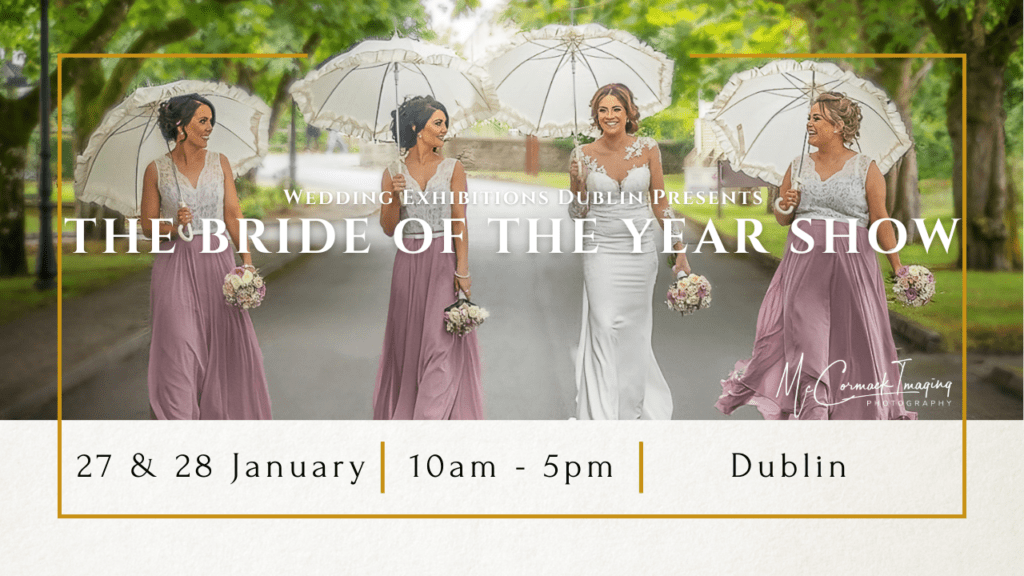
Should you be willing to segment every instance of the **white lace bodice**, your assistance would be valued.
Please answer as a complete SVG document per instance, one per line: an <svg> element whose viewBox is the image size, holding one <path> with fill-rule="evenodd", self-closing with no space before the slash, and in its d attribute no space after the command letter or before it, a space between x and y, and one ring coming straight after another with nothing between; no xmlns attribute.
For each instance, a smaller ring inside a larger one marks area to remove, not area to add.
<svg viewBox="0 0 1024 576"><path fill-rule="evenodd" d="M650 194L651 174L650 163L652 158L660 159L660 150L654 140L648 137L638 137L626 150L617 168L626 170L621 181L609 176L607 168L581 148L579 152L583 158L588 201L585 206L574 200L569 207L570 215L576 218L595 218L597 223L585 225L585 233L594 232L595 242L584 240L584 248L589 249L596 245L603 251L616 252L630 252L634 241L623 219L632 219L637 230L647 227L642 237L642 248L644 252L656 250L659 226L654 219ZM647 219L653 220L647 225Z"/></svg>
<svg viewBox="0 0 1024 576"><path fill-rule="evenodd" d="M796 219L836 219L841 220L856 219L859 226L866 228L869 224L869 217L865 186L868 169L872 161L870 157L860 154L850 158L839 171L822 181L815 168L814 161L809 154L803 156L802 168L800 156L791 163L791 174L796 176L794 180L801 194L800 203L796 211Z"/></svg>
<svg viewBox="0 0 1024 576"><path fill-rule="evenodd" d="M206 150L205 164L200 173L195 188L191 183L177 168L168 155L161 155L155 161L158 178L158 189L160 197L160 217L176 220L180 201L184 201L193 214L193 219L198 223L200 219L214 219L223 220L224 206L224 176L219 153ZM177 177L177 186L174 182Z"/></svg>
<svg viewBox="0 0 1024 576"><path fill-rule="evenodd" d="M421 190L417 180L406 173L407 186L413 193L403 195L403 203L400 209L400 219L405 220L411 218L421 219L429 224L433 236L443 232L443 219L451 217L451 181L457 160L453 158L445 158L439 163L434 174L428 179L425 190ZM406 223L403 233L404 236L421 236L424 232L423 227L416 221ZM435 202L434 192L443 193L445 202ZM426 192L426 198L422 198L415 192Z"/></svg>

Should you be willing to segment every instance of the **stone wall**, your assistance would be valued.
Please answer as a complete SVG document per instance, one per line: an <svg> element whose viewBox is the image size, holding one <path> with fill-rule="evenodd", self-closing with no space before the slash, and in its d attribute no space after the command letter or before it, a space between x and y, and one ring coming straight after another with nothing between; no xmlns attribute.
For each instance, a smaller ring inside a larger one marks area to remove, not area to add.
<svg viewBox="0 0 1024 576"><path fill-rule="evenodd" d="M522 137L496 138L454 138L446 143L443 150L445 156L459 158L468 171L485 171L524 172L526 160L526 139ZM541 172L567 172L570 150L557 145L552 140L540 140L539 164ZM394 144L366 144L360 147L360 166L384 167L394 155ZM673 142L661 142L661 147L664 173L669 174L682 173L684 152L681 144Z"/></svg>

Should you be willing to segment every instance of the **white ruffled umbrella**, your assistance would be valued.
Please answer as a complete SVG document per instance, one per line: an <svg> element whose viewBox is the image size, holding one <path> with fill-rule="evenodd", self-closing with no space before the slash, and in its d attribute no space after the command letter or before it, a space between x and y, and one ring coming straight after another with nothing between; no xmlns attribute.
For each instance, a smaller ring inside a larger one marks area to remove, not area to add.
<svg viewBox="0 0 1024 576"><path fill-rule="evenodd" d="M883 174L913 145L895 105L882 90L870 82L829 63L807 61L779 60L763 67L735 73L716 98L706 117L711 121L718 142L733 168L779 186L791 161L808 150L806 127L807 118L812 102L823 92L840 91L859 105L862 113L859 138L855 140L852 148L874 159Z"/></svg>
<svg viewBox="0 0 1024 576"><path fill-rule="evenodd" d="M499 108L495 92L484 70L460 58L450 49L420 41L396 36L389 40L365 40L346 52L328 60L292 85L289 91L307 123L325 129L336 130L346 135L374 141L393 141L390 129L393 111L409 96L431 95L445 106L449 115L449 133L454 134L492 116Z"/></svg>
<svg viewBox="0 0 1024 576"><path fill-rule="evenodd" d="M674 62L666 56L624 31L608 29L598 24L573 26L552 25L519 34L489 57L484 64L494 82L502 107L498 117L524 133L546 137L561 137L590 132L590 99L599 87L611 83L623 83L631 89L641 116L649 116L671 105L671 87Z"/></svg>
<svg viewBox="0 0 1024 576"><path fill-rule="evenodd" d="M195 93L209 99L216 109L216 123L208 143L209 149L225 154L235 175L241 174L258 165L268 152L270 108L257 96L252 95L240 88L221 83L189 80L183 80L163 85L140 88L118 105L107 112L102 121L90 137L84 153L77 157L74 186L78 200L104 205L129 217L140 216L143 175L148 164L160 155L168 153L168 145L157 126L158 110L161 103L174 96Z"/></svg>

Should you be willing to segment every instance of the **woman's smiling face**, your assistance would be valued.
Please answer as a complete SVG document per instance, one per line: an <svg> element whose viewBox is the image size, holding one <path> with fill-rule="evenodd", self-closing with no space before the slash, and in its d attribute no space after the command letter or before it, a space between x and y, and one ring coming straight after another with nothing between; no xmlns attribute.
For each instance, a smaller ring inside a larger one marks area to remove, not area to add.
<svg viewBox="0 0 1024 576"><path fill-rule="evenodd" d="M808 135L808 143L813 146L820 148L821 144L827 143L834 138L839 138L837 131L838 127L832 122L822 103L818 103L813 106L809 115L806 127Z"/></svg>
<svg viewBox="0 0 1024 576"><path fill-rule="evenodd" d="M214 125L212 119L212 112L209 106L202 104L195 111L190 122L184 129L187 135L186 141L200 148L205 148L207 144Z"/></svg>
<svg viewBox="0 0 1024 576"><path fill-rule="evenodd" d="M444 112L436 109L430 118L419 134L419 138L423 140L428 146L435 148L439 148L443 146L444 142L443 140L448 131L447 118Z"/></svg>
<svg viewBox="0 0 1024 576"><path fill-rule="evenodd" d="M603 134L614 135L625 131L627 122L627 113L624 105L615 95L609 95L602 98L598 103L597 113L599 126Z"/></svg>

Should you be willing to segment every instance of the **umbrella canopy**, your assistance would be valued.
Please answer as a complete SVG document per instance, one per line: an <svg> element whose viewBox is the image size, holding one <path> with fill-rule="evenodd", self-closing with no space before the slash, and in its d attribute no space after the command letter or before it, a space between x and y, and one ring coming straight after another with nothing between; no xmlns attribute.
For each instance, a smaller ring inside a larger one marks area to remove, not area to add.
<svg viewBox="0 0 1024 576"><path fill-rule="evenodd" d="M552 25L519 34L484 63L496 87L502 107L499 117L524 133L550 137L566 136L590 131L590 98L601 86L611 83L623 83L631 89L641 116L648 116L671 105L671 87L674 62L665 56L626 32L609 29L597 24L574 26Z"/></svg>
<svg viewBox="0 0 1024 576"><path fill-rule="evenodd" d="M110 110L90 137L84 153L77 157L74 186L78 200L104 205L129 217L140 216L143 175L148 164L160 155L168 153L168 142L163 138L157 125L159 104L174 96L195 93L210 100L216 111L216 123L209 140L209 149L225 154L235 175L243 173L258 165L268 151L270 109L261 99L237 87L220 83L185 80L159 86L140 88L118 105ZM126 170L136 177L126 176Z"/></svg>
<svg viewBox="0 0 1024 576"><path fill-rule="evenodd" d="M327 61L293 84L289 91L308 124L322 128L336 130L346 135L377 141L393 141L390 129L392 111L408 96L430 95L443 104L449 112L449 132L456 133L492 116L499 108L495 92L484 70L460 58L450 49L415 40L396 37L389 40L365 40L350 50Z"/></svg>
<svg viewBox="0 0 1024 576"><path fill-rule="evenodd" d="M807 150L806 123L811 104L822 92L839 91L861 106L862 117L859 137L853 144L854 149L874 159L881 171L886 173L913 144L895 105L882 90L870 82L842 70L833 64L810 61L781 60L762 67L734 74L716 98L708 114L719 145L734 168L778 186L792 160Z"/></svg>

